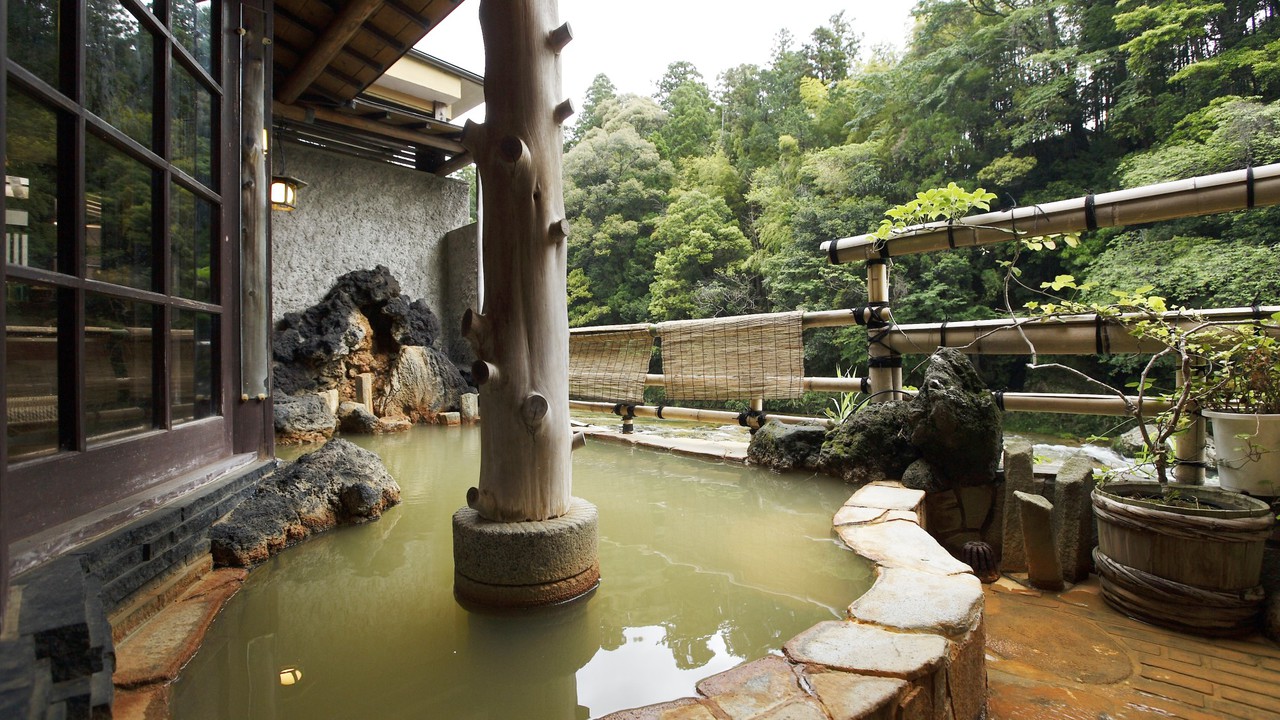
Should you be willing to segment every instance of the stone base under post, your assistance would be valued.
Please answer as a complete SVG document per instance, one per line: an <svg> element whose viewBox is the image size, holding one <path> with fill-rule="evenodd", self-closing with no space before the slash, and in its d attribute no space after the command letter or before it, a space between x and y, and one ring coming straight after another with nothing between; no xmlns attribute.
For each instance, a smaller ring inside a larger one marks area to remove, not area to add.
<svg viewBox="0 0 1280 720"><path fill-rule="evenodd" d="M455 596L465 605L514 608L541 606L569 601L593 590L599 581L597 510L593 503L574 497L566 514L549 520L504 523L485 520L470 508L461 508L453 515L453 545L455 569Z"/></svg>

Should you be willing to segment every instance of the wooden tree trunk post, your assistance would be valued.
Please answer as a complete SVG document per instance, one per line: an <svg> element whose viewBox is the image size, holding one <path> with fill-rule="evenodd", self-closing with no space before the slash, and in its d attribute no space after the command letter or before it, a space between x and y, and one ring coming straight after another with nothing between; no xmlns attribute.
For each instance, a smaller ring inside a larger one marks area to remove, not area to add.
<svg viewBox="0 0 1280 720"><path fill-rule="evenodd" d="M490 605L531 605L562 601L593 588L598 580L595 507L571 496L571 443L568 406L568 329L566 287L566 226L561 176L562 124L573 112L571 104L560 96L559 52L572 39L568 25L559 25L556 0L481 0L480 21L486 48L486 122L467 124L462 143L474 157L483 189L483 229L484 309L465 313L462 330L477 354L472 376L480 386L481 466L479 485L468 492L467 506L454 517L455 589L463 600Z"/></svg>

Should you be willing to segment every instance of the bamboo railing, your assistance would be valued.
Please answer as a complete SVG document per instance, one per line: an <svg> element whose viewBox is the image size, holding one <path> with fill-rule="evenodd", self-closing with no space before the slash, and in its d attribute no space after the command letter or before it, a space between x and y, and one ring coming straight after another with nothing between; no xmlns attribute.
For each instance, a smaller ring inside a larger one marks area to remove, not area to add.
<svg viewBox="0 0 1280 720"><path fill-rule="evenodd" d="M819 246L833 264L866 261L868 305L859 308L802 313L803 329L863 325L869 333L868 377L840 378L803 377L804 391L866 393L873 402L908 396L902 389L902 355L929 354L942 347L952 347L973 355L1094 355L1159 352L1154 342L1144 343L1125 328L1126 316L1081 315L1041 319L1023 318L895 325L889 303L888 258L906 255L1007 242L1022 237L1083 231L1219 213L1280 204L1280 164L1264 166L968 217L952 223L931 223L912 227L884 241L869 234L824 242ZM1165 402L1137 396L994 392L1001 409L1008 411L1131 416L1141 400L1142 413L1159 413L1169 407ZM738 422L754 429L767 418L792 423L828 423L827 419L760 412L761 400L755 397L748 412L577 401L570 401L573 409L617 413L627 426L633 416L713 422ZM1190 431L1177 435L1175 476L1181 483L1203 483L1204 426L1198 415ZM1251 324L1280 311L1280 305L1168 313L1170 321L1191 323L1188 313L1217 324ZM573 334L634 330L637 326L606 326L571 330ZM666 377L649 373L645 386L666 386ZM658 325L649 325L649 334L659 336Z"/></svg>

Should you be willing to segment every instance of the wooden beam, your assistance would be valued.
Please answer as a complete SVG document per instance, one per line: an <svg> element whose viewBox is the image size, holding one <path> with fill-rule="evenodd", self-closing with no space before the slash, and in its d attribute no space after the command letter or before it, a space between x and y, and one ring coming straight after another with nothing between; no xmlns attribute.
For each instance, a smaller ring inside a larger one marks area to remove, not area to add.
<svg viewBox="0 0 1280 720"><path fill-rule="evenodd" d="M438 167L434 172L434 174L441 177L445 177L457 171L474 163L474 157L468 152L464 152L456 155Z"/></svg>
<svg viewBox="0 0 1280 720"><path fill-rule="evenodd" d="M293 74L283 83L277 96L278 100L287 104L294 103L302 93L325 69L332 60L361 28L366 19L382 6L384 0L353 0L338 15L294 70Z"/></svg>
<svg viewBox="0 0 1280 720"><path fill-rule="evenodd" d="M272 105L275 117L300 122L307 122L307 112L313 113L314 119L416 144L437 148L455 154L465 152L460 142L444 137L417 132L324 108L306 108L277 101Z"/></svg>

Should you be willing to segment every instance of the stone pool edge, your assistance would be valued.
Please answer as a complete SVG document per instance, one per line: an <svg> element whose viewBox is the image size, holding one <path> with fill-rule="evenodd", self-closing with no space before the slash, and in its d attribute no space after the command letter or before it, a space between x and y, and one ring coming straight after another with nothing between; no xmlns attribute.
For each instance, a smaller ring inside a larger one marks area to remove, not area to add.
<svg viewBox="0 0 1280 720"><path fill-rule="evenodd" d="M923 527L925 493L894 482L874 482L860 488L834 513L833 526L844 546L875 564L876 578L870 589L850 605L845 621L823 621L785 642L782 656L773 654L701 680L696 687L698 696L615 712L600 720L692 720L796 718L855 720L977 720L985 715L987 688L982 585L968 566L953 558ZM705 452L681 441L599 431L593 437L717 460L745 462L745 456L712 441L695 441L710 448Z"/></svg>

